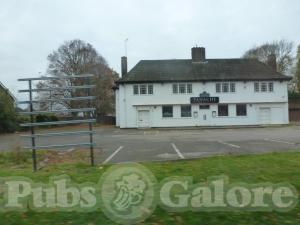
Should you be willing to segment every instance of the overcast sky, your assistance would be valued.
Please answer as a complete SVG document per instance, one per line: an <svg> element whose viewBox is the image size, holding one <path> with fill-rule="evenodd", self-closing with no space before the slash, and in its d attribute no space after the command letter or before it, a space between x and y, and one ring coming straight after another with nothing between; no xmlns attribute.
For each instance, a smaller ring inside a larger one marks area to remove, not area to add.
<svg viewBox="0 0 300 225"><path fill-rule="evenodd" d="M112 68L120 73L120 58L124 53L124 40L128 37L128 54L129 70L140 60L146 59L190 58L190 48L196 45L206 47L207 58L233 58L240 57L247 49L263 42L285 38L292 41L296 44L300 44L300 0L172 0L50 0L0 0L0 81L9 88L19 98L23 97L16 90L25 87L16 80L22 77L35 77L45 73L47 66L47 55L65 41L77 38L81 39L93 45L101 55L105 57Z"/></svg>

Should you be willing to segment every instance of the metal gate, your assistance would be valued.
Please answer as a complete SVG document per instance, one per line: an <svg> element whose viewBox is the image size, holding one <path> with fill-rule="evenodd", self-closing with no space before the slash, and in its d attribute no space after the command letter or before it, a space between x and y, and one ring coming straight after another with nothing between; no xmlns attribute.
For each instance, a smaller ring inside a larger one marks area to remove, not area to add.
<svg viewBox="0 0 300 225"><path fill-rule="evenodd" d="M29 111L25 112L21 112L21 114L30 116L30 123L24 123L19 126L25 127L29 127L31 134L29 135L21 135L24 137L31 139L31 146L25 146L24 148L32 150L33 170L36 171L37 169L37 164L36 151L39 149L45 149L69 147L80 146L90 146L90 155L91 165L94 166L95 165L94 158L94 148L93 135L94 133L92 124L96 122L96 119L92 117L92 112L96 110L94 107L92 107L91 101L95 99L95 96L90 96L90 89L95 87L95 85L90 85L90 79L94 77L94 75L78 75L74 76L47 77L35 78L30 78L18 79L18 81L24 81L28 82L28 89L23 90L19 90L20 93L29 93L29 101L20 101L19 104L25 104L29 105ZM52 110L52 106L48 111L35 111L33 105L33 104L38 103L48 103L52 104L58 100L51 98L51 92L58 90L66 90L73 91L78 89L86 89L87 91L85 96L76 96L66 97L60 98L59 101L88 101L88 107L84 108L66 108L58 110ZM37 145L37 139L43 137L66 136L73 136L76 135L89 135L89 142L83 143L56 144L50 145ZM36 122L36 115L53 113L51 114L63 113L61 112L74 113L78 113L80 112L87 113L88 117L87 119L76 119L60 121L42 122ZM71 132L58 132L40 133L36 133L36 127L43 126L56 125L79 124L83 123L88 123L88 130L77 131ZM69 80L72 79L83 79L81 80L88 83L81 86L69 86L42 88L38 88L34 89L32 83L33 81L58 80ZM41 100L33 100L33 92L50 92L50 98Z"/></svg>

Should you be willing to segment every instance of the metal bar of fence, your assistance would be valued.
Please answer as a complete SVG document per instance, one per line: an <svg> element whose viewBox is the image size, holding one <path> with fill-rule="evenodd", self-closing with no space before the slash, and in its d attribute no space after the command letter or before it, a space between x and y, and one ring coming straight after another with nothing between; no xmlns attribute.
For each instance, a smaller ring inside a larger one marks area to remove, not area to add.
<svg viewBox="0 0 300 225"><path fill-rule="evenodd" d="M63 109L59 110L45 111L41 111L25 112L20 112L20 114L25 115L31 115L46 114L53 113L70 112L91 112L96 110L96 108L83 108L79 109Z"/></svg>
<svg viewBox="0 0 300 225"><path fill-rule="evenodd" d="M33 148L34 150L41 149L59 148L71 147L80 146L89 146L92 144L90 143L79 143L77 144L69 144L53 145L37 146L34 147L34 148L30 146L28 146L22 147L26 149L31 149Z"/></svg>
<svg viewBox="0 0 300 225"><path fill-rule="evenodd" d="M36 171L37 169L37 164L36 153L35 146L36 146L35 142L35 138L33 136L31 139L32 154L33 164L33 170ZM30 126L31 134L32 136L35 135L35 131L33 125L31 128ZM30 122L33 124L34 123L34 119L33 115L30 115ZM29 85L29 88L31 91L32 87L32 81L30 80L28 81ZM29 100L32 101L32 92L29 92ZM34 111L33 110L33 104L30 104L30 112Z"/></svg>
<svg viewBox="0 0 300 225"><path fill-rule="evenodd" d="M47 122L30 123L24 123L19 125L22 127L27 127L40 126L57 125L62 125L73 124L88 123L92 123L96 122L96 119L87 119L85 120L77 120L63 121Z"/></svg>
<svg viewBox="0 0 300 225"><path fill-rule="evenodd" d="M62 136L83 135L88 135L92 133L93 134L97 133L95 131L89 132L91 131L77 131L75 132L61 132L55 133L57 132L47 133L41 133L33 135L21 135L21 137L28 138L37 137L35 138L40 137L47 137Z"/></svg>
<svg viewBox="0 0 300 225"><path fill-rule="evenodd" d="M96 96L87 96L85 97L76 97L64 98L54 99L56 98L50 99L39 100L25 101L19 101L18 104L24 104L37 103L52 102L69 101L77 101L88 100L92 100L96 99Z"/></svg>
<svg viewBox="0 0 300 225"><path fill-rule="evenodd" d="M54 80L65 79L80 78L90 78L95 76L91 74L86 74L88 75L80 75L68 76L52 77L47 77L31 78L22 78L17 80L20 81L27 81L32 80L30 81L45 80Z"/></svg>
<svg viewBox="0 0 300 225"><path fill-rule="evenodd" d="M93 85L85 85L81 86L67 86L63 87L47 88L31 89L29 89L19 90L19 93L28 92L40 92L45 91L62 90L68 90L83 89L87 89L94 88L97 86Z"/></svg>

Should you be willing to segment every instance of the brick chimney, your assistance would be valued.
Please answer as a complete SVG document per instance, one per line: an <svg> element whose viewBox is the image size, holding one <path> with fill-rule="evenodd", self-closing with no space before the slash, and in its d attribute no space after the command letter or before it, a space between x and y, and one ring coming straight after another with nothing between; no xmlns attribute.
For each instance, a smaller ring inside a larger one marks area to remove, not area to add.
<svg viewBox="0 0 300 225"><path fill-rule="evenodd" d="M127 74L127 58L128 57L124 56L122 57L121 58L121 73L122 77Z"/></svg>
<svg viewBox="0 0 300 225"><path fill-rule="evenodd" d="M205 62L206 57L205 54L205 48L203 47L193 47L191 50L192 58L192 62Z"/></svg>
<svg viewBox="0 0 300 225"><path fill-rule="evenodd" d="M267 65L271 67L274 71L278 71L277 70L276 55L274 54L270 54L267 59Z"/></svg>

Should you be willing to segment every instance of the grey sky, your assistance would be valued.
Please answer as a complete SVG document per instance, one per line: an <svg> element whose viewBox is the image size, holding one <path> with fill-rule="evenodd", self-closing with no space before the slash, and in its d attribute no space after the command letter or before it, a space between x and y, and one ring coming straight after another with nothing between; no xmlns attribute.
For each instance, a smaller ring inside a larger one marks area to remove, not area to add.
<svg viewBox="0 0 300 225"><path fill-rule="evenodd" d="M142 59L190 58L190 48L196 45L206 47L207 58L233 58L240 57L245 50L259 43L284 38L292 41L296 44L300 44L300 0L165 0L81 0L0 0L0 80L19 98L23 97L16 90L25 87L15 80L21 77L39 76L38 72L45 73L47 66L47 55L66 40L78 38L90 43L106 58L110 66L118 72L120 71L120 58L124 53L124 40L128 37L128 53L129 69Z"/></svg>

